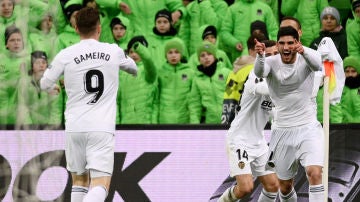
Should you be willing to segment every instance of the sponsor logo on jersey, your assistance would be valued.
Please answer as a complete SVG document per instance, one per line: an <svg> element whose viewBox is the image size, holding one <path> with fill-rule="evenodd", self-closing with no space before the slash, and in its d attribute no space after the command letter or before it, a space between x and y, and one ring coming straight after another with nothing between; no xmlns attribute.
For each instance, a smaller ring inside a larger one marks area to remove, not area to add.
<svg viewBox="0 0 360 202"><path fill-rule="evenodd" d="M268 100L264 100L261 104L261 108L264 110L269 111L271 111L272 107L273 107L272 102Z"/></svg>

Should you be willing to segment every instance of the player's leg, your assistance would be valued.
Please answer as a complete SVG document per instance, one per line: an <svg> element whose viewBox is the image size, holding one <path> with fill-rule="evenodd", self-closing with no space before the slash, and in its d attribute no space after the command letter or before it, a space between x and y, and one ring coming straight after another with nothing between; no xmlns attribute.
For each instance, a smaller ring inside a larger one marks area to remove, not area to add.
<svg viewBox="0 0 360 202"><path fill-rule="evenodd" d="M66 132L66 139L65 152L67 164L67 169L71 174L72 178L72 182L71 201L74 202L82 202L85 195L87 194L89 185L89 175L85 167L86 165L85 148L86 150L86 133L72 133Z"/></svg>
<svg viewBox="0 0 360 202"><path fill-rule="evenodd" d="M279 179L280 191L279 193L280 197L280 201L283 202L297 202L297 195L293 185L294 180L292 179L287 180L283 180Z"/></svg>
<svg viewBox="0 0 360 202"><path fill-rule="evenodd" d="M83 201L86 202L96 202L105 201L106 197L107 197L108 191L110 187L111 178L111 174L107 173L102 173L104 172L94 170L90 170L90 175L95 177L91 177L90 189L87 195L85 196Z"/></svg>
<svg viewBox="0 0 360 202"><path fill-rule="evenodd" d="M263 187L262 191L258 200L260 202L274 202L276 201L276 197L279 190L279 182L277 177L275 173L271 173L263 176L260 176L258 177Z"/></svg>
<svg viewBox="0 0 360 202"><path fill-rule="evenodd" d="M89 176L88 172L86 172L82 175L76 175L75 173L71 173L73 185L72 186L71 198L71 202L82 202L84 197L88 193L88 189L90 180L89 181Z"/></svg>
<svg viewBox="0 0 360 202"><path fill-rule="evenodd" d="M272 167L275 168L277 176L279 180L279 185L280 189L279 191L280 201L297 202L297 196L293 186L293 179L296 175L298 168L298 163L296 159L296 154L297 150L296 147L297 133L292 129L273 128L270 142L269 149L272 153L271 158L273 159L268 159L273 163Z"/></svg>
<svg viewBox="0 0 360 202"><path fill-rule="evenodd" d="M299 151L301 151L301 156L300 161L305 168L305 169L309 183L309 202L318 201L324 201L324 187L322 181L322 170L324 162L324 136L322 128L320 123L314 123L307 126L303 128L303 140L300 147Z"/></svg>
<svg viewBox="0 0 360 202"><path fill-rule="evenodd" d="M233 202L237 201L242 198L248 194L252 192L253 188L253 178L251 174L241 174L243 175L239 175L235 176L237 184L234 186L230 187L227 189L225 191L219 199L218 202Z"/></svg>
<svg viewBox="0 0 360 202"><path fill-rule="evenodd" d="M113 134L104 132L92 132L88 134L87 155L87 163L86 168L89 169L90 175L90 188L88 194L84 197L84 202L94 202L105 201L109 190L112 172L113 172L114 158L114 143L115 139Z"/></svg>
<svg viewBox="0 0 360 202"><path fill-rule="evenodd" d="M263 188L259 197L258 201L263 202L275 202L279 189L279 182L277 177L274 171L266 169L266 163L267 165L269 150L268 152L268 147L266 144L262 146L266 148L266 153L263 154L254 160L252 164L252 171L253 175L258 177L259 180L263 186Z"/></svg>
<svg viewBox="0 0 360 202"><path fill-rule="evenodd" d="M322 167L320 166L307 166L306 169L306 171L309 183L309 200L310 202L315 201L319 201L324 200L324 186L322 182Z"/></svg>
<svg viewBox="0 0 360 202"><path fill-rule="evenodd" d="M232 139L228 139L227 144L227 153L229 161L230 171L230 176L236 178L237 184L234 186L227 189L218 200L218 202L227 202L236 201L242 198L247 194L252 192L253 186L253 178L251 168L251 163L254 159L253 152L243 145L239 144L235 144ZM227 137L229 138L229 134Z"/></svg>

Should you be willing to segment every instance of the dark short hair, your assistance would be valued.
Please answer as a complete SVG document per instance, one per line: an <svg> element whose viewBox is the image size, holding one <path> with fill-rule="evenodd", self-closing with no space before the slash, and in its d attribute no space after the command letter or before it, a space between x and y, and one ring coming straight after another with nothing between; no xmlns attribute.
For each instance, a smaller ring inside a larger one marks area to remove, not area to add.
<svg viewBox="0 0 360 202"><path fill-rule="evenodd" d="M297 40L299 41L299 35L296 29L290 26L285 26L287 27L280 27L277 35L277 41L279 41L280 37L285 36L292 36Z"/></svg>
<svg viewBox="0 0 360 202"><path fill-rule="evenodd" d="M300 21L296 18L292 16L286 16L282 18L281 21L287 20L291 20L296 22L298 26L299 29L301 29L301 25Z"/></svg>
<svg viewBox="0 0 360 202"><path fill-rule="evenodd" d="M124 24L119 17L116 17L112 18L112 19L110 23L110 28L113 29L115 25L119 25L118 24L122 26L126 29L127 28Z"/></svg>
<svg viewBox="0 0 360 202"><path fill-rule="evenodd" d="M89 35L95 32L96 30L97 25L100 23L99 11L96 9L90 7L87 7L80 9L76 15L76 25L79 32L84 35Z"/></svg>
<svg viewBox="0 0 360 202"><path fill-rule="evenodd" d="M6 45L11 35L15 33L18 33L22 35L22 33L20 29L14 25L11 25L7 27L6 28L4 33L5 37L5 45Z"/></svg>
<svg viewBox="0 0 360 202"><path fill-rule="evenodd" d="M31 67L28 73L30 75L34 74L33 73L33 65L35 62L35 60L39 58L44 59L47 63L48 61L48 56L47 56L46 52L38 50L36 50L32 52L31 55Z"/></svg>
<svg viewBox="0 0 360 202"><path fill-rule="evenodd" d="M264 41L260 41L265 44L265 47L271 47L276 45L276 41L272 40L262 40Z"/></svg>

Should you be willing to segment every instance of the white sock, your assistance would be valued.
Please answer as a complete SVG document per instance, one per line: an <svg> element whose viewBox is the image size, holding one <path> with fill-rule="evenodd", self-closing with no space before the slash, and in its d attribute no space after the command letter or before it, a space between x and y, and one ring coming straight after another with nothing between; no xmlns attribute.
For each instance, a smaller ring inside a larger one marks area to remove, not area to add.
<svg viewBox="0 0 360 202"><path fill-rule="evenodd" d="M323 184L318 184L320 185L309 185L309 202L325 201L324 200L324 188Z"/></svg>
<svg viewBox="0 0 360 202"><path fill-rule="evenodd" d="M297 197L296 192L293 187L291 191L289 194L285 195L284 195L280 192L279 191L280 195L280 201L283 202L297 202Z"/></svg>
<svg viewBox="0 0 360 202"><path fill-rule="evenodd" d="M92 188L91 188L88 193L84 198L83 202L101 202L105 201L105 200L107 196L107 190L102 186L97 186Z"/></svg>
<svg viewBox="0 0 360 202"><path fill-rule="evenodd" d="M231 187L227 188L224 192L220 197L217 202L234 202L238 200L238 198L237 200L233 192L234 188L234 186Z"/></svg>
<svg viewBox="0 0 360 202"><path fill-rule="evenodd" d="M88 188L87 187L77 186L72 186L71 198L71 202L82 202L84 197L88 192Z"/></svg>
<svg viewBox="0 0 360 202"><path fill-rule="evenodd" d="M262 189L262 191L259 197L258 202L274 202L276 201L277 193L278 192L268 192L264 189Z"/></svg>

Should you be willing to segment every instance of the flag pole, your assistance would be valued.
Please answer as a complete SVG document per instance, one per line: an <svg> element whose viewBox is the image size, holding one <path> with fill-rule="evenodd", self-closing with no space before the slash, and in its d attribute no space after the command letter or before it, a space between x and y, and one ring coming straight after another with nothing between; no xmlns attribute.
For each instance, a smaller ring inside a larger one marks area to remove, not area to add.
<svg viewBox="0 0 360 202"><path fill-rule="evenodd" d="M324 195L324 202L328 202L328 176L329 156L329 106L329 76L325 76L324 79L324 87L323 94L324 92L323 99L323 120L324 140L324 160L323 175Z"/></svg>

